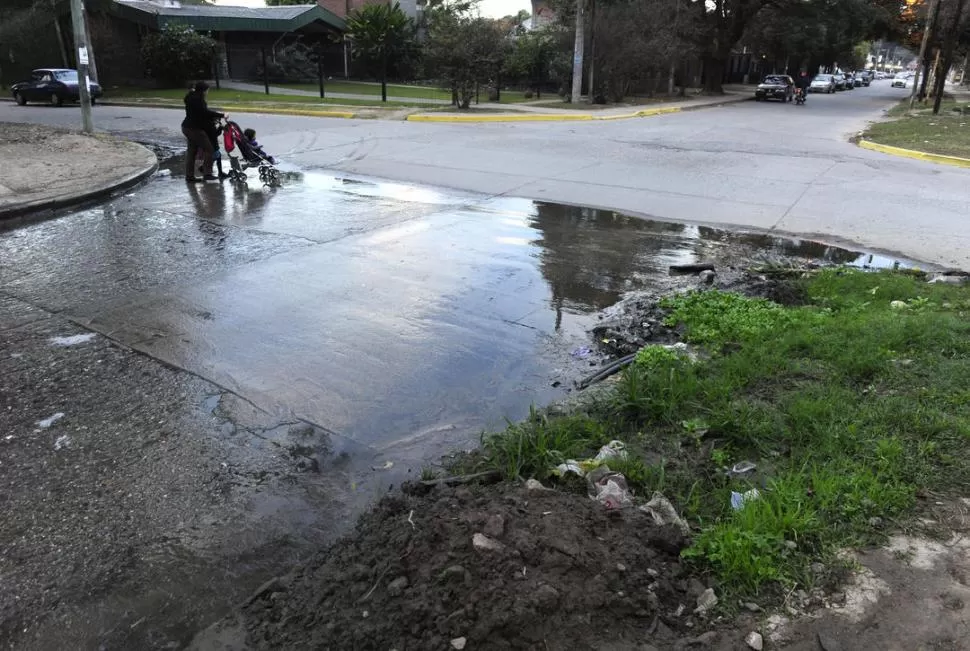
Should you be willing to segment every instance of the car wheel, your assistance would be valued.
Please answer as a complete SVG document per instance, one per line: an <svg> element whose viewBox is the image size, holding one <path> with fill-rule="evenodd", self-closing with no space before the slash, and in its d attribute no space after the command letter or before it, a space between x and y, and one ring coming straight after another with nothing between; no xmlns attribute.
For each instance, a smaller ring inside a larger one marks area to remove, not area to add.
<svg viewBox="0 0 970 651"><path fill-rule="evenodd" d="M17 104L21 106L26 106L27 102L26 98L19 92L14 92L14 98Z"/></svg>
<svg viewBox="0 0 970 651"><path fill-rule="evenodd" d="M50 100L50 104L53 106L59 107L63 105L63 100L56 92L51 94Z"/></svg>

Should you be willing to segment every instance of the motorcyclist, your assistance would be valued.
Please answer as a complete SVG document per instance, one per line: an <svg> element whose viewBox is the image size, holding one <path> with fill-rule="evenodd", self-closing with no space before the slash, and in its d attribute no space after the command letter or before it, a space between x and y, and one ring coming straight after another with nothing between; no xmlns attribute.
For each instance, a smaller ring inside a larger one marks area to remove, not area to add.
<svg viewBox="0 0 970 651"><path fill-rule="evenodd" d="M795 82L796 89L801 93L803 99L807 98L808 89L811 84L811 79L806 71L802 71L799 75Z"/></svg>

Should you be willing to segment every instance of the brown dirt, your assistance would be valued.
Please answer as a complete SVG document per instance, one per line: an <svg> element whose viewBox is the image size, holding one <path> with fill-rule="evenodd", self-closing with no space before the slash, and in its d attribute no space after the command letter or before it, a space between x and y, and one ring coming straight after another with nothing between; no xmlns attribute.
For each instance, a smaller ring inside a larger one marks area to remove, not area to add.
<svg viewBox="0 0 970 651"><path fill-rule="evenodd" d="M694 639L708 625L693 613L698 595L707 587L697 580L687 580L678 555L686 541L675 527L657 527L648 515L636 510L611 512L582 496L554 491L528 491L520 487L503 485L435 489L429 496L388 496L360 520L356 533L323 552L303 569L266 587L243 607L242 616L252 649L449 649L453 640L465 637L468 649L644 649L685 647L694 643L717 649L720 633ZM473 545L473 536L482 532L503 545L500 551L480 550Z"/></svg>
<svg viewBox="0 0 970 651"><path fill-rule="evenodd" d="M0 144L0 161L17 163L0 166L0 210L25 202L56 198L80 193L112 182L143 169L154 162L152 154L137 144L100 136L90 136L50 127L16 123L0 123L3 140Z"/></svg>

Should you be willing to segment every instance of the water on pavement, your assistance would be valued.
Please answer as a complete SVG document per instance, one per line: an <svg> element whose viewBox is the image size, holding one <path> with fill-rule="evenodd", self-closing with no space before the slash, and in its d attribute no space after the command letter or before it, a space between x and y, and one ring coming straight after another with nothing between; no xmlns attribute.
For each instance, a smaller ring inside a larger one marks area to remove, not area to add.
<svg viewBox="0 0 970 651"><path fill-rule="evenodd" d="M879 265L892 261L815 243L641 219L607 211L306 172L276 190L214 183L188 187L180 180L175 176L161 176L126 196L46 222L0 233L0 408L0 429L10 433L1 448L9 493L5 504L12 565L0 564L12 601L0 597L0 635L17 633L19 648L55 648L69 641L120 648L163 648L180 645L269 576L283 571L310 548L346 530L355 509L443 452L475 445L479 432L525 416L530 406L558 399L598 361L572 352L591 344L587 333L601 311L632 291L661 291L668 286L668 265L714 259L721 263L779 256ZM91 341L79 325L103 335ZM35 425L63 413L46 427Z"/></svg>

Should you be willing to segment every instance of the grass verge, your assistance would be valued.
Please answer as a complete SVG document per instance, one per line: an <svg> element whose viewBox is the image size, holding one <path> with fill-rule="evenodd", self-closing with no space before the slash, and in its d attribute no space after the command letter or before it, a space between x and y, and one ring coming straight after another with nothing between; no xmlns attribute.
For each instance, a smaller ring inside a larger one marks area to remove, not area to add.
<svg viewBox="0 0 970 651"><path fill-rule="evenodd" d="M694 530L693 544L683 554L700 571L716 576L726 596L742 598L775 591L815 587L821 579L814 562L839 567L838 549L880 542L889 530L905 525L924 491L947 493L966 487L970 472L970 288L925 282L907 273L827 270L795 282L806 305L789 306L708 290L664 299L668 317L701 352L697 358L659 347L644 348L619 380L583 413L551 419L537 413L502 432L483 436L482 465L500 470L507 477L557 481L552 468L566 459L584 459L611 439L624 440L631 455L617 467L640 498L662 491L679 508ZM726 470L744 459L758 464L755 473L735 477ZM744 493L755 487L761 495L736 509L731 505L732 492Z"/></svg>
<svg viewBox="0 0 970 651"><path fill-rule="evenodd" d="M292 108L311 109L315 106L328 110L336 106L355 106L381 108L427 108L429 104L400 102L382 102L378 99L373 101L348 99L346 100L282 94L267 94L249 91L240 91L214 88L209 91L208 102L215 107L221 104L232 105L250 105L256 107ZM164 89L120 88L106 92L105 101L182 105L186 91L182 89Z"/></svg>
<svg viewBox="0 0 970 651"><path fill-rule="evenodd" d="M451 92L431 86L388 84L387 89L388 96L398 98L429 99L451 101ZM325 83L325 92L330 93L369 95L379 98L381 94L381 86L377 83L332 80ZM527 101L522 91L503 90L500 95L500 103L517 103ZM318 92L318 84L280 84L281 87L312 92ZM481 95L481 101L487 101L487 93L483 91Z"/></svg>
<svg viewBox="0 0 970 651"><path fill-rule="evenodd" d="M872 124L864 134L864 138L877 143L908 149L958 157L970 158L970 108L966 104L958 103L951 99L943 101L939 115L932 115L932 106L909 111L908 98L888 112L894 120ZM964 115L953 110L961 107L968 108L968 114Z"/></svg>

